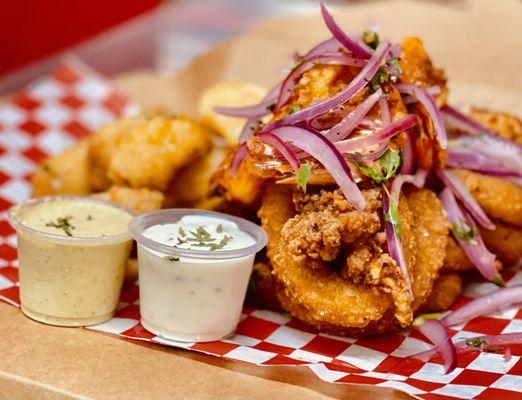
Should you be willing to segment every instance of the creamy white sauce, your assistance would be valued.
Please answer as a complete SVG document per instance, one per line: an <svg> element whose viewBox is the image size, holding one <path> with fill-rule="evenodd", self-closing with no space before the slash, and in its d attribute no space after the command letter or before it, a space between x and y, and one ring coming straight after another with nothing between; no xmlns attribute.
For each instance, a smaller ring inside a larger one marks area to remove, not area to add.
<svg viewBox="0 0 522 400"><path fill-rule="evenodd" d="M140 308L143 326L155 334L167 339L190 342L219 340L233 332L239 320L255 254L231 259L203 259L195 257L178 258L149 248L138 242L140 294ZM185 216L179 222L154 225L144 230L142 234L146 237L159 243L180 248L216 252L244 248L256 243L254 238L239 229L235 223L218 218L195 216ZM233 237L220 249L213 250L208 246L194 246L195 241L186 241L187 237L196 237L198 227L203 227L216 244L228 236Z"/></svg>
<svg viewBox="0 0 522 400"><path fill-rule="evenodd" d="M176 223L170 223L154 225L144 230L142 235L158 243L182 249L210 251L215 251L234 250L244 248L252 245L256 242L250 235L244 232L233 222L218 218L188 215L184 217ZM203 228L210 236L212 240L206 241L198 241L198 229ZM208 243L214 244L220 247L213 249L210 244L206 246L199 245Z"/></svg>

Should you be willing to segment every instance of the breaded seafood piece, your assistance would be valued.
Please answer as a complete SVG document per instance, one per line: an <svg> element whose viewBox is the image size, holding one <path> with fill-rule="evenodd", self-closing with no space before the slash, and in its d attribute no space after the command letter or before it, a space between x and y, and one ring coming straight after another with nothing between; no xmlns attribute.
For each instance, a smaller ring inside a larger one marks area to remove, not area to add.
<svg viewBox="0 0 522 400"><path fill-rule="evenodd" d="M444 260L444 264L441 272L448 273L465 271L474 268L474 265L464 252L456 240L450 235L448 238L446 249L446 256Z"/></svg>
<svg viewBox="0 0 522 400"><path fill-rule="evenodd" d="M470 117L488 127L497 135L509 140L522 144L522 120L510 114L497 112L489 110L473 108L470 113Z"/></svg>
<svg viewBox="0 0 522 400"><path fill-rule="evenodd" d="M522 227L522 187L504 179L485 175L461 169L455 169L455 174L461 179L480 205L489 216L518 227Z"/></svg>
<svg viewBox="0 0 522 400"><path fill-rule="evenodd" d="M462 278L457 274L442 274L435 282L430 295L426 301L419 310L420 313L427 313L438 312L448 310L457 298L462 293Z"/></svg>
<svg viewBox="0 0 522 400"><path fill-rule="evenodd" d="M153 211L161 209L164 199L163 193L145 188L139 188L139 189L117 186L112 186L109 190L91 195L94 197L118 203L138 213L141 213Z"/></svg>
<svg viewBox="0 0 522 400"><path fill-rule="evenodd" d="M45 159L38 168L32 178L33 196L38 196L62 194L77 195L84 195L90 193L91 189L90 180L89 159L88 155L89 145L87 141L82 141L74 146L65 150L61 154Z"/></svg>
<svg viewBox="0 0 522 400"><path fill-rule="evenodd" d="M497 220L492 221L496 226L496 230L488 230L480 227L480 233L484 241L486 246L491 252L495 253L501 262L508 266L516 264L520 260L522 259L522 228L509 225Z"/></svg>
<svg viewBox="0 0 522 400"><path fill-rule="evenodd" d="M125 140L120 142L112 155L109 166L108 175L111 181L118 185L139 188L145 187L162 191L166 190L175 173L181 168L187 165L194 159L206 153L210 145L209 134L202 125L186 117L177 117L155 116L143 123L133 127L130 133L125 136Z"/></svg>
<svg viewBox="0 0 522 400"><path fill-rule="evenodd" d="M125 140L126 136L129 135L133 128L146 123L146 118L142 116L124 118L105 124L95 133L89 139L89 156L91 185L93 192L102 191L107 189L113 184L108 176L108 171L112 156L116 153L119 143Z"/></svg>
<svg viewBox="0 0 522 400"><path fill-rule="evenodd" d="M167 198L165 203L166 207L176 206L177 207L192 207L196 204L203 201L208 198L210 190L210 181L212 176L224 158L227 153L227 149L223 147L214 145L207 153L191 163L176 174L171 183L166 195Z"/></svg>

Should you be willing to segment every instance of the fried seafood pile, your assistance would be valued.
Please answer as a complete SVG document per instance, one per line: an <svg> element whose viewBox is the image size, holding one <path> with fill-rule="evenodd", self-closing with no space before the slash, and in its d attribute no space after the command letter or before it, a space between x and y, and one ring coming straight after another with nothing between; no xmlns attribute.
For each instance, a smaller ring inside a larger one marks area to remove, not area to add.
<svg viewBox="0 0 522 400"><path fill-rule="evenodd" d="M396 45L385 46L376 33L366 32L360 40L343 36L328 21L333 37L299 58L289 75L256 106L217 110L225 114L248 118L235 150L229 153L213 177L213 189L225 198L229 209L255 213L270 238L265 253L256 261L249 298L258 305L286 312L321 331L344 335L362 335L388 332L410 326L416 314L447 310L461 292L465 272L475 270L493 283L503 285L498 269L518 263L522 256L522 121L512 116L485 110L472 110L469 118L448 105L445 73L433 65L419 39L411 37Z"/></svg>

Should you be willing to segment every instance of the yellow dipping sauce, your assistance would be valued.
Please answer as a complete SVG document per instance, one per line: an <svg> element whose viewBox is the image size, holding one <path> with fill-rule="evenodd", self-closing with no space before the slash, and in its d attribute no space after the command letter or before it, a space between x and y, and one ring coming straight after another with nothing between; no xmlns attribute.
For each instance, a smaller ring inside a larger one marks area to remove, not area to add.
<svg viewBox="0 0 522 400"><path fill-rule="evenodd" d="M80 326L96 324L111 318L117 306L124 276L125 264L129 254L132 242L128 229L128 224L132 216L129 212L104 201L78 197L71 198L49 197L29 201L13 208L10 212L9 217L12 224L17 229L19 262L21 306L24 313L31 318L48 324L66 326Z"/></svg>

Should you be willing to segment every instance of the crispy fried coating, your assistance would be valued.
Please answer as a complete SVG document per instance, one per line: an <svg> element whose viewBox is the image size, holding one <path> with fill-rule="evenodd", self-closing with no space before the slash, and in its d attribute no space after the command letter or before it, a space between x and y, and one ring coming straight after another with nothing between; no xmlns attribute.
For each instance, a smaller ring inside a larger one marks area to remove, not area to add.
<svg viewBox="0 0 522 400"><path fill-rule="evenodd" d="M443 264L449 229L449 225L444 214L442 207L435 193L430 190L424 189L408 189L406 192L406 198L413 215L413 227L417 245L414 279L413 278L414 304L414 309L417 309L426 300L430 293L434 282Z"/></svg>
<svg viewBox="0 0 522 400"><path fill-rule="evenodd" d="M496 230L488 230L480 227L480 231L481 235L487 247L491 252L495 253L500 261L506 265L515 265L522 257L522 228L512 226L497 220L492 221L496 226Z"/></svg>
<svg viewBox="0 0 522 400"><path fill-rule="evenodd" d="M450 235L447 242L446 249L446 256L444 260L444 264L442 272L447 273L465 271L474 268L474 265L464 252L456 240Z"/></svg>
<svg viewBox="0 0 522 400"><path fill-rule="evenodd" d="M496 218L504 222L520 227L522 227L522 187L515 184L504 179L485 175L461 169L455 169L455 174L461 179L480 205L489 216Z"/></svg>
<svg viewBox="0 0 522 400"><path fill-rule="evenodd" d="M164 191L177 171L208 150L210 143L210 139L208 133L201 125L186 117L176 117L154 116L145 123L134 127L119 144L112 154L109 166L108 176L115 184L137 188L144 187Z"/></svg>
<svg viewBox="0 0 522 400"><path fill-rule="evenodd" d="M32 177L33 193L34 196L39 196L60 194L81 195L88 194L91 190L89 174L89 159L88 157L89 145L87 141L83 141L67 149L59 155L45 159Z"/></svg>
<svg viewBox="0 0 522 400"><path fill-rule="evenodd" d="M285 311L276 295L277 291L276 282L273 277L270 264L266 261L261 261L254 264L247 295L247 299L249 303L259 307L276 311Z"/></svg>
<svg viewBox="0 0 522 400"><path fill-rule="evenodd" d="M162 205L165 197L161 192L144 188L137 189L117 186L113 186L104 192L100 192L92 195L94 197L115 202L127 207L132 210L139 213L154 211L162 208Z"/></svg>
<svg viewBox="0 0 522 400"><path fill-rule="evenodd" d="M116 121L108 123L103 126L89 138L89 153L90 177L92 190L96 192L108 189L113 184L108 176L108 170L113 155L116 151L120 142L125 140L125 138L135 127L146 123L145 117L141 116L134 116L120 119Z"/></svg>
<svg viewBox="0 0 522 400"><path fill-rule="evenodd" d="M488 127L497 135L513 141L522 144L522 120L512 115L505 113L501 113L484 109L479 109L473 108L470 113L470 117Z"/></svg>
<svg viewBox="0 0 522 400"><path fill-rule="evenodd" d="M421 307L419 311L423 313L440 312L449 309L456 299L460 294L462 290L462 278L457 274L442 274L435 282L430 295L426 301Z"/></svg>
<svg viewBox="0 0 522 400"><path fill-rule="evenodd" d="M174 177L166 194L165 207L194 207L195 205L204 201L208 198L210 190L210 181L213 174L224 158L227 152L226 148L220 146L214 145L210 151L184 168Z"/></svg>

